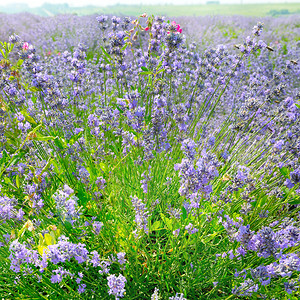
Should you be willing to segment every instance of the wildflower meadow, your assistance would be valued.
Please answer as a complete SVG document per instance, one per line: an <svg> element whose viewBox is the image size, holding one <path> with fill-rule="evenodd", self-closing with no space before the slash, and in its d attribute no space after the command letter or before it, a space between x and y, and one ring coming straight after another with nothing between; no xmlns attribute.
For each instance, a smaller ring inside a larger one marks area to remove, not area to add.
<svg viewBox="0 0 300 300"><path fill-rule="evenodd" d="M300 51L299 15L275 18L231 17L185 17L171 18L142 14L137 18L96 15L83 17L66 15L45 18L28 14L1 15L0 24L0 299L135 299L139 300L248 299L300 299L300 72L298 60Z"/></svg>

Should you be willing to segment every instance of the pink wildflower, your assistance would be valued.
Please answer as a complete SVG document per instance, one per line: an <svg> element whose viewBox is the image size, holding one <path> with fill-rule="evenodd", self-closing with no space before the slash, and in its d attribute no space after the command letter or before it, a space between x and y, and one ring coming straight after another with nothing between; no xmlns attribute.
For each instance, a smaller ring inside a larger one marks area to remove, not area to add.
<svg viewBox="0 0 300 300"><path fill-rule="evenodd" d="M177 24L177 32L182 33L182 29L181 29L179 24Z"/></svg>
<svg viewBox="0 0 300 300"><path fill-rule="evenodd" d="M23 49L26 50L28 50L29 46L29 45L26 41L23 45Z"/></svg>
<svg viewBox="0 0 300 300"><path fill-rule="evenodd" d="M147 27L146 26L145 31L148 31L149 29L149 27Z"/></svg>
<svg viewBox="0 0 300 300"><path fill-rule="evenodd" d="M178 24L174 21L172 21L171 24L173 26L176 28L176 32L178 33L182 33L182 29L180 28L180 24ZM169 35L169 32L168 33Z"/></svg>

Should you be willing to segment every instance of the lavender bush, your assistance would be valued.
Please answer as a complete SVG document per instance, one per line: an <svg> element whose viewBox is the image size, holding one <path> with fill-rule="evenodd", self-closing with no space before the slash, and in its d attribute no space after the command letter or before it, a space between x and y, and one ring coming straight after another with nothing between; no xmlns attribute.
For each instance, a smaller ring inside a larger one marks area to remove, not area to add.
<svg viewBox="0 0 300 300"><path fill-rule="evenodd" d="M299 40L299 28L296 18L266 18L257 23L252 19L239 17L205 18L206 27L198 27L198 18L180 18L170 21L163 17L142 15L137 19L102 16L85 17L59 16L48 19L24 14L17 17L2 16L0 58L0 231L0 292L4 299L248 299L299 299L300 247L300 145ZM264 34L264 22L268 30Z"/></svg>

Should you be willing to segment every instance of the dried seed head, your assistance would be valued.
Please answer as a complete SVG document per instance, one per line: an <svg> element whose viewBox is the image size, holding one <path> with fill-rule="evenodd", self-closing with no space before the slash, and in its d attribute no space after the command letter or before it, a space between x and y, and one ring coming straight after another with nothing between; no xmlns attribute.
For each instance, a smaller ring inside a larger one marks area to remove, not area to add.
<svg viewBox="0 0 300 300"><path fill-rule="evenodd" d="M137 32L134 32L136 33L132 36L132 40L135 41L137 40Z"/></svg>

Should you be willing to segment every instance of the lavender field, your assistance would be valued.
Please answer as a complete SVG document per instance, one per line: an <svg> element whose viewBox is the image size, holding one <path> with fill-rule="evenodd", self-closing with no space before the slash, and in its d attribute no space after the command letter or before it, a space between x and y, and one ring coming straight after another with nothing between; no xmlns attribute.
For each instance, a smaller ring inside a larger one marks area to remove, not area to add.
<svg viewBox="0 0 300 300"><path fill-rule="evenodd" d="M137 18L98 15L84 16L64 15L46 18L28 14L2 15L0 20L0 299L142 299L156 300L229 299L300 299L300 71L299 67L300 41L299 15L275 18L233 17L177 17L173 19L143 14Z"/></svg>

